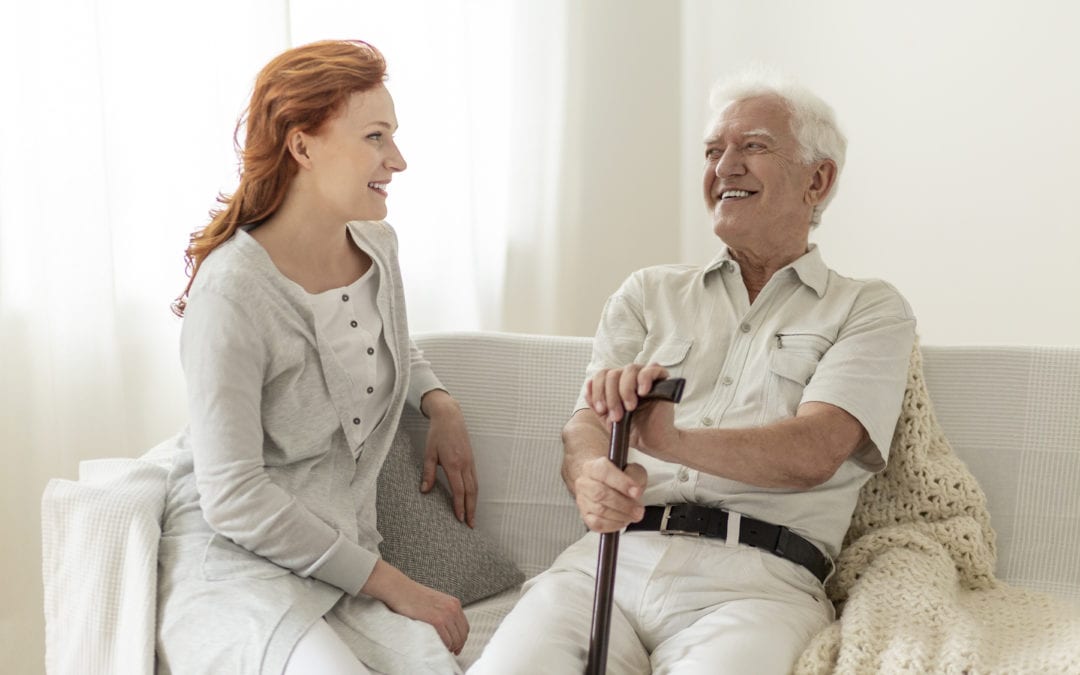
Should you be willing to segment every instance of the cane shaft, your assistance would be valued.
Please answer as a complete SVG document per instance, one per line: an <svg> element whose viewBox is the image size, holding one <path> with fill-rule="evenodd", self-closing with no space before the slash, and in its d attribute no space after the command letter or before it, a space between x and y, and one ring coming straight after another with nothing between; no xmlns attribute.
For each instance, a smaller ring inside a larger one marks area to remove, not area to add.
<svg viewBox="0 0 1080 675"><path fill-rule="evenodd" d="M617 556L620 532L601 533L597 567L589 653L586 671L586 675L603 675L606 671L606 664ZM628 453L630 423L633 411L627 411L622 421L613 423L609 451L609 460L621 469L625 469Z"/></svg>
<svg viewBox="0 0 1080 675"><path fill-rule="evenodd" d="M606 668L618 547L620 532L601 533L598 557L589 652L585 675L604 675ZM625 470L628 454L631 423L633 411L626 411L622 420L612 424L609 452L609 460L621 470ZM685 381L680 377L656 382L648 394L639 398L643 401L654 400L664 400L678 403L681 399Z"/></svg>

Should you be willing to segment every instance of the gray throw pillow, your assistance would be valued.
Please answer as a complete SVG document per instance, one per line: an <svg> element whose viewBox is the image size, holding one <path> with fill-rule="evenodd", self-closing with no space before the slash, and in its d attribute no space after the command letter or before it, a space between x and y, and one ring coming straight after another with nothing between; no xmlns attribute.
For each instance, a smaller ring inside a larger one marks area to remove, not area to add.
<svg viewBox="0 0 1080 675"><path fill-rule="evenodd" d="M481 533L458 521L453 513L452 497L440 481L427 495L419 491L422 474L422 454L414 451L409 437L403 428L399 428L378 479L377 498L377 525L383 540L380 546L382 557L417 582L456 597L465 605L518 585L524 581L524 574Z"/></svg>

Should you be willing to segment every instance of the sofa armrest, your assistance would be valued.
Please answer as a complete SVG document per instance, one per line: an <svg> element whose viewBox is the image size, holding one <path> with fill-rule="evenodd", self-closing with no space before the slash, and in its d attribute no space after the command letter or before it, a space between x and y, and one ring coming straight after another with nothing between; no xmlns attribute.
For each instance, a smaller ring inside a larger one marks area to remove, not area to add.
<svg viewBox="0 0 1080 675"><path fill-rule="evenodd" d="M48 483L42 501L43 571L46 630L46 668L49 673L89 672L94 673L148 673L154 671L157 569L157 553L167 486L167 469L160 463L135 459L101 459L81 463L79 481L55 479Z"/></svg>

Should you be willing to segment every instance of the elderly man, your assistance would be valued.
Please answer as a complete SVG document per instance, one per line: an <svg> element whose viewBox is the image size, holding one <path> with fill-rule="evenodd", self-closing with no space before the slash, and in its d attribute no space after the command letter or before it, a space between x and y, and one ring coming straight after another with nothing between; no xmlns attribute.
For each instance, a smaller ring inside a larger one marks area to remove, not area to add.
<svg viewBox="0 0 1080 675"><path fill-rule="evenodd" d="M610 298L603 311L578 408L564 428L564 478L591 533L562 553L550 569L532 580L472 673L581 673L586 661L598 534L622 529L608 663L611 673L787 673L812 636L834 618L822 586L848 526L860 486L885 464L903 395L916 321L897 290L882 281L849 279L829 269L808 236L835 190L846 146L830 107L802 86L760 74L720 84L712 95L716 117L705 137L704 195L717 235L726 245L704 268L670 264L638 271ZM686 388L681 404L649 403L636 412L630 464L621 472L606 457L611 422L634 409L656 378L685 376Z"/></svg>

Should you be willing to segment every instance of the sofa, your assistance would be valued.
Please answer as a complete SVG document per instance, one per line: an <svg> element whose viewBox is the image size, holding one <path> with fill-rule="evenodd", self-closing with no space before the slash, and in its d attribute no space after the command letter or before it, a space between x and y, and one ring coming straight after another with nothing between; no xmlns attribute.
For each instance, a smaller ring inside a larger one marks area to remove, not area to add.
<svg viewBox="0 0 1080 675"><path fill-rule="evenodd" d="M982 485L997 538L997 577L1011 585L1044 592L1080 606L1080 387L1080 347L938 347L922 347L926 382L938 419L955 452ZM461 403L473 444L480 488L476 527L529 578L544 569L563 548L585 532L577 510L560 478L561 449L560 430L573 407L590 352L590 338L470 332L423 334L415 339L446 386ZM156 546L164 495L165 456L155 449L138 459L102 459L82 463L79 481L52 480L42 498L47 670L53 672L151 673L154 656ZM515 587L465 607L472 631L458 662L465 668L473 662L519 593ZM426 423L419 415L407 413L402 423L415 442L423 437Z"/></svg>

